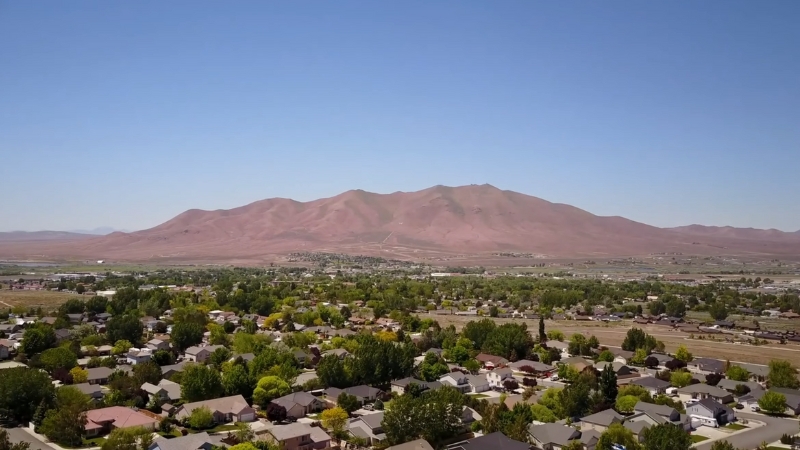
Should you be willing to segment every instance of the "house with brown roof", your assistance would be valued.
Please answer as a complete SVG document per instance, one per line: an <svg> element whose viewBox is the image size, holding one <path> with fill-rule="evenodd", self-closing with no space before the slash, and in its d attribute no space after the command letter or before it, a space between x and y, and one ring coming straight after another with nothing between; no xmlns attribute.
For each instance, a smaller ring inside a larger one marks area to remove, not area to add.
<svg viewBox="0 0 800 450"><path fill-rule="evenodd" d="M126 407L116 406L111 407L90 410L86 413L87 419L85 427L86 435L90 437L106 434L117 428L124 428L141 427L153 431L159 420L143 413Z"/></svg>
<svg viewBox="0 0 800 450"><path fill-rule="evenodd" d="M330 437L322 428L312 426L306 423L294 423L286 425L274 425L267 430L269 440L280 445L285 450L322 450L330 447Z"/></svg>
<svg viewBox="0 0 800 450"><path fill-rule="evenodd" d="M507 365L510 362L505 358L490 354L480 353L474 358L479 362L485 367L490 368L495 368Z"/></svg>
<svg viewBox="0 0 800 450"><path fill-rule="evenodd" d="M214 418L215 423L225 423L233 421L238 422L251 422L256 419L256 415L255 411L246 401L241 395L232 396L203 401L184 404L176 409L175 416L178 420L188 418L195 409L206 407L211 411Z"/></svg>

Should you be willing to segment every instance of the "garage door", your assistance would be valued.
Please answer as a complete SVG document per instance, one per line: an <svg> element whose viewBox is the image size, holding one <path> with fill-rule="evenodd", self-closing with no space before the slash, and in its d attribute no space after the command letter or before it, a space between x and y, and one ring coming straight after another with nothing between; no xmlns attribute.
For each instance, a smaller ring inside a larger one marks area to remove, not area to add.
<svg viewBox="0 0 800 450"><path fill-rule="evenodd" d="M255 420L255 413L246 413L239 416L239 420L243 422L251 422Z"/></svg>

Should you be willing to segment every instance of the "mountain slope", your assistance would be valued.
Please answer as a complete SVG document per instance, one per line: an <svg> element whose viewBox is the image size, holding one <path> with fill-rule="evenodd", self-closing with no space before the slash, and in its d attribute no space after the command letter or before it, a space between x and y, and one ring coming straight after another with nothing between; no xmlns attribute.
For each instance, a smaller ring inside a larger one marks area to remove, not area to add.
<svg viewBox="0 0 800 450"><path fill-rule="evenodd" d="M0 232L0 242L30 242L53 241L62 241L86 239L94 237L94 235L73 232L53 231L37 231L33 232L21 231L14 231L10 232Z"/></svg>
<svg viewBox="0 0 800 450"><path fill-rule="evenodd" d="M189 210L154 228L131 233L117 233L72 243L32 246L28 251L55 256L137 260L164 258L187 260L259 260L266 255L300 251L339 251L353 253L422 251L445 254L472 254L501 251L531 252L552 256L613 256L636 255L658 252L749 254L767 255L800 254L800 241L795 234L769 230L746 230L693 226L674 229L662 229L619 217L601 217L568 205L552 203L538 198L485 185L457 187L436 186L422 191L378 194L355 190L332 197L303 203L287 199L267 199L229 210ZM0 254L7 254L12 248L0 246Z"/></svg>

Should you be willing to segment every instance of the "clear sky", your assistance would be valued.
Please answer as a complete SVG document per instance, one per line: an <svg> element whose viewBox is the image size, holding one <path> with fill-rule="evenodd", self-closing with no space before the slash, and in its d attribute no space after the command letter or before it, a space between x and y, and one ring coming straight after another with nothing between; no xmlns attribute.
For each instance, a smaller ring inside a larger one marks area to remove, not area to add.
<svg viewBox="0 0 800 450"><path fill-rule="evenodd" d="M397 1L80 1L0 1L0 192L4 193L0 230L72 229L105 226L134 230L154 226L185 210L230 208L272 196L309 200L359 188L375 192L412 191L436 185L491 184L606 215L619 215L662 227L695 223L800 230L800 3L796 1Z"/></svg>

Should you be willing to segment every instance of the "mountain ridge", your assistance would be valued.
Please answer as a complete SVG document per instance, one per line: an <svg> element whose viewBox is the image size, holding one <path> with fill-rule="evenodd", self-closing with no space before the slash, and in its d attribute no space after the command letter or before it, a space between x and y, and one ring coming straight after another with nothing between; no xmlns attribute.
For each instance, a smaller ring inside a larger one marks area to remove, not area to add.
<svg viewBox="0 0 800 450"><path fill-rule="evenodd" d="M330 197L303 202L285 198L268 198L230 209L207 210L190 209L155 227L130 233L115 232L105 236L82 239L79 244L71 242L30 245L28 250L57 257L81 257L134 260L168 259L233 261L263 260L265 256L300 251L328 251L348 253L400 254L411 258L420 254L481 254L511 251L533 253L551 257L616 256L668 253L770 255L800 255L800 234L779 231L693 225L673 228L660 228L618 216L598 216L579 208L484 184L453 187L439 185L418 191L381 194L355 189ZM7 245L0 246L0 255L22 251Z"/></svg>

